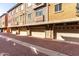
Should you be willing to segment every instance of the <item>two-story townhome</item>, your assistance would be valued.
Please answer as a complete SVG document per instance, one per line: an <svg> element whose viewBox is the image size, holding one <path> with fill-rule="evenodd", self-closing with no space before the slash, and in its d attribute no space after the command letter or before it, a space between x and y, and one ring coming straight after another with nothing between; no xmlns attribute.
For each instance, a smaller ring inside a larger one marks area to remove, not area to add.
<svg viewBox="0 0 79 59"><path fill-rule="evenodd" d="M79 40L76 38L79 38L78 35L79 37L79 21L78 23L79 19L79 4L77 3L18 3L7 12L8 18L8 24L7 31L13 33L13 34L22 35L28 36L28 35L30 36L42 38L49 38L63 40L70 40L74 41L75 40L71 38L75 38L77 42Z"/></svg>
<svg viewBox="0 0 79 59"><path fill-rule="evenodd" d="M8 28L9 28L11 33L16 34L21 34L23 29L22 30L22 26L26 24L26 11L25 13L26 9L26 4L20 3L17 4L8 11Z"/></svg>
<svg viewBox="0 0 79 59"><path fill-rule="evenodd" d="M79 19L79 12L78 14L79 8L79 4L77 3L54 3L52 4L53 3L49 4L49 23L50 23L54 24L52 26L52 32L55 32L52 34L53 38L61 40L68 40L72 41L70 40L74 41L78 41L79 36L78 38L79 34L79 21L78 23Z"/></svg>
<svg viewBox="0 0 79 59"><path fill-rule="evenodd" d="M33 15L34 16L30 16L32 17L31 21L33 18L33 22L32 20L31 24L28 24L30 31L30 35L34 37L46 38L47 36L45 35L47 35L46 31L47 25L43 25L44 22L48 22L48 9L46 8L48 8L46 3L34 3L33 5L32 3L32 8L30 8L34 11L31 11Z"/></svg>
<svg viewBox="0 0 79 59"><path fill-rule="evenodd" d="M41 37L45 38L46 36L46 32L45 34L46 30L45 32L46 26L41 26L40 23L47 22L48 20L47 16L48 18L47 12L48 14L47 5L46 3L39 3L33 4L29 4L25 3L27 4L21 3L23 4L16 4L16 6L15 6L11 9L8 11L8 14L13 11L15 10L16 11L12 13L15 13L11 16L14 18L12 18L10 23L11 23L10 29L11 27L11 32L14 34L27 35L33 36L36 37ZM8 18L9 20L10 22L10 18ZM40 27L40 31L39 29Z"/></svg>
<svg viewBox="0 0 79 59"><path fill-rule="evenodd" d="M0 32L7 32L7 23L8 17L7 19L7 14L6 13L0 16L0 28L1 28Z"/></svg>

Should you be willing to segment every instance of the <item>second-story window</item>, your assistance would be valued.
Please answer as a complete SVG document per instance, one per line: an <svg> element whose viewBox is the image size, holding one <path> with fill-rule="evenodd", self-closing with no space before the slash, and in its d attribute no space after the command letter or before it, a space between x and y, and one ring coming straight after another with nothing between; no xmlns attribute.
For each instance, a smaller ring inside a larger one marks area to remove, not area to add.
<svg viewBox="0 0 79 59"><path fill-rule="evenodd" d="M77 13L79 13L79 3L77 3L76 10L77 8Z"/></svg>
<svg viewBox="0 0 79 59"><path fill-rule="evenodd" d="M13 11L12 10L11 15L13 15Z"/></svg>
<svg viewBox="0 0 79 59"><path fill-rule="evenodd" d="M60 12L62 9L62 3L58 3L60 4L56 4L55 7L55 12Z"/></svg>
<svg viewBox="0 0 79 59"><path fill-rule="evenodd" d="M19 17L16 17L16 25L19 25L19 21L18 23L19 20Z"/></svg>
<svg viewBox="0 0 79 59"><path fill-rule="evenodd" d="M32 17L32 13L29 13L28 15L28 19L31 19Z"/></svg>
<svg viewBox="0 0 79 59"><path fill-rule="evenodd" d="M16 12L20 11L19 10L18 6L16 9Z"/></svg>
<svg viewBox="0 0 79 59"><path fill-rule="evenodd" d="M43 14L43 10L41 9L42 10L37 10L36 12L36 16L42 16Z"/></svg>

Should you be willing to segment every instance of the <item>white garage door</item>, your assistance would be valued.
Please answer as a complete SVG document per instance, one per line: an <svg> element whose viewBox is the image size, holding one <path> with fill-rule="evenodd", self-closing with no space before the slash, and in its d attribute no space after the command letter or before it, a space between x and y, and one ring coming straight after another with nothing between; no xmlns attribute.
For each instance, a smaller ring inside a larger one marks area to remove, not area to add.
<svg viewBox="0 0 79 59"><path fill-rule="evenodd" d="M20 35L25 36L27 36L27 31L20 31Z"/></svg>
<svg viewBox="0 0 79 59"><path fill-rule="evenodd" d="M57 32L57 39L60 40L64 40L62 37L62 36L65 37L77 38L79 38L79 33L67 33Z"/></svg>
<svg viewBox="0 0 79 59"><path fill-rule="evenodd" d="M15 32L13 29L12 34L16 34L16 30Z"/></svg>
<svg viewBox="0 0 79 59"><path fill-rule="evenodd" d="M34 32L32 31L31 35L34 37L45 38L45 32Z"/></svg>

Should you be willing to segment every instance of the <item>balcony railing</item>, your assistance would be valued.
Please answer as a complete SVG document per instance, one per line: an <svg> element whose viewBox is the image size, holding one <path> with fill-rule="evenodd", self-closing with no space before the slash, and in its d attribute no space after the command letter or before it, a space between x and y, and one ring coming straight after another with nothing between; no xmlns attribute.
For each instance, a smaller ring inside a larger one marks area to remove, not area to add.
<svg viewBox="0 0 79 59"><path fill-rule="evenodd" d="M38 16L35 18L35 22L43 22L44 20L44 15L40 16Z"/></svg>

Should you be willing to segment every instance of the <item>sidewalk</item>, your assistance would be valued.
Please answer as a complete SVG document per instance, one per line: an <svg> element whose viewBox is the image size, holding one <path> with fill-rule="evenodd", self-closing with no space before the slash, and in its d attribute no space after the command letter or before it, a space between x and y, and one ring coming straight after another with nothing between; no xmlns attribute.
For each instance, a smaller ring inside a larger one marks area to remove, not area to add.
<svg viewBox="0 0 79 59"><path fill-rule="evenodd" d="M41 46L41 47L49 49L55 51L68 55L73 56L79 56L79 45L77 44L73 44L65 42L60 41L56 41L52 40L53 41L50 40L37 38L30 37L22 36L18 36L4 33L0 33L0 35L4 35L18 40L25 42L27 42L34 45Z"/></svg>

